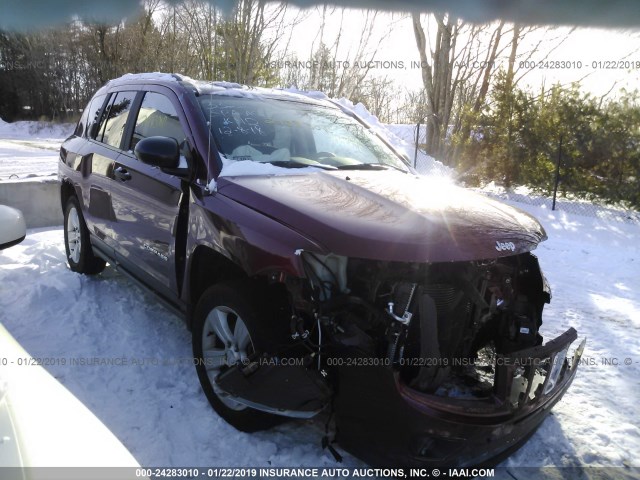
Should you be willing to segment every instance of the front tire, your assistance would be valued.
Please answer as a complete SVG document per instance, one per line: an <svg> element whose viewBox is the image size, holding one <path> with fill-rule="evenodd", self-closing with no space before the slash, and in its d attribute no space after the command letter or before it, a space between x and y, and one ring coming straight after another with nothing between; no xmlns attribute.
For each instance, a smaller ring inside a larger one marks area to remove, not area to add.
<svg viewBox="0 0 640 480"><path fill-rule="evenodd" d="M71 197L67 202L64 213L64 237L66 254L68 263L71 270L79 273L92 275L99 273L105 269L106 262L98 257L94 256L90 240L89 232L83 217L79 203L76 197Z"/></svg>
<svg viewBox="0 0 640 480"><path fill-rule="evenodd" d="M267 429L283 421L283 417L262 412L246 406L236 401L217 387L215 381L219 373L240 362L244 362L252 354L258 352L269 352L275 345L272 329L267 328L268 322L257 314L256 293L244 282L231 282L210 287L203 294L195 309L193 327L193 351L198 377L206 397L216 412L228 423L240 431L251 432Z"/></svg>

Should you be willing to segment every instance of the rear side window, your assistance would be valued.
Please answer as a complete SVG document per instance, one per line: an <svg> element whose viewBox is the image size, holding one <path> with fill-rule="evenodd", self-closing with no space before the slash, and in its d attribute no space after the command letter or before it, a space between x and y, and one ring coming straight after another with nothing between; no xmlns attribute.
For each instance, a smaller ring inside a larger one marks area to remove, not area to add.
<svg viewBox="0 0 640 480"><path fill-rule="evenodd" d="M128 116L135 98L137 92L118 92L103 116L101 121L99 133L96 139L114 147L119 148L127 122Z"/></svg>
<svg viewBox="0 0 640 480"><path fill-rule="evenodd" d="M147 92L141 104L133 134L130 148L133 150L139 141L145 138L153 136L161 136L173 138L177 140L180 145L187 138L182 127L176 110L169 99L164 95L153 92Z"/></svg>

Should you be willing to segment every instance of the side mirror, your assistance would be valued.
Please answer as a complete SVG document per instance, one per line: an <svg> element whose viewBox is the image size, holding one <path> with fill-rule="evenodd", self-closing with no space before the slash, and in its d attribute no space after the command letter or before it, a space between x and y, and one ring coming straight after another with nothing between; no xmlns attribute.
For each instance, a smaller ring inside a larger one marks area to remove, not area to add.
<svg viewBox="0 0 640 480"><path fill-rule="evenodd" d="M136 145L134 151L135 155L141 162L164 169L169 169L171 170L179 168L180 158L180 152L178 143L176 139L162 136L154 136L140 140Z"/></svg>

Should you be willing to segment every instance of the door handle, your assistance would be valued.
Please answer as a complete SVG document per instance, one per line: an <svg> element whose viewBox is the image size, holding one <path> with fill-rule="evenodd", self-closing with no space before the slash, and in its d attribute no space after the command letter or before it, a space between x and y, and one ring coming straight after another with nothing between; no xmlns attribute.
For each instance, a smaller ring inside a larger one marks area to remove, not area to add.
<svg viewBox="0 0 640 480"><path fill-rule="evenodd" d="M129 180L132 178L130 173L124 168L122 166L118 167L114 170L114 174L116 178L124 182Z"/></svg>

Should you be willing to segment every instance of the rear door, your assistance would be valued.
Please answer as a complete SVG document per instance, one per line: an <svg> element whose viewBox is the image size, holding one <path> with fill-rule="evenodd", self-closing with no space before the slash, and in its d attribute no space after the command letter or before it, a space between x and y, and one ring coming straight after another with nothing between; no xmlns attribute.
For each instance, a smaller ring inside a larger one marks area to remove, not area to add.
<svg viewBox="0 0 640 480"><path fill-rule="evenodd" d="M142 139L152 136L163 136L175 138L182 146L184 153L182 160L186 165L189 148L187 137L185 116L177 99L171 90L161 87L154 87L155 91L144 92L139 108L126 134L127 138L123 143L123 151L114 164L114 179L111 190L115 218L116 258L129 272L170 300L176 300L178 288L176 278L176 247L175 243L179 210L182 196L182 182L178 177L164 173L158 168L141 163L134 155L135 144Z"/></svg>
<svg viewBox="0 0 640 480"><path fill-rule="evenodd" d="M99 96L91 103L87 121L87 141L77 155L81 160L78 165L82 173L82 201L84 205L83 210L87 226L92 234L92 242L111 256L114 242L113 233L113 223L115 219L111 196L111 184L114 178L114 169L115 161L120 154L120 143L129 113L135 100L136 94L135 90L125 92L116 92Z"/></svg>
<svg viewBox="0 0 640 480"><path fill-rule="evenodd" d="M93 169L88 164L91 160L94 152L100 147L93 139L101 118L102 112L109 95L105 93L94 96L88 104L78 125L75 132L75 138L66 140L61 149L61 158L70 169L81 174L78 176L74 175L74 180L81 204L85 221L90 231L94 234L98 231L104 232L104 225L108 220L108 215L102 214L103 209L97 205L102 201L104 206L104 198L100 199L91 192L109 192L109 182L106 176L106 169L98 169L93 176ZM91 184L95 175L97 184L95 187ZM107 203L111 204L107 194ZM92 196L96 201L91 203Z"/></svg>

